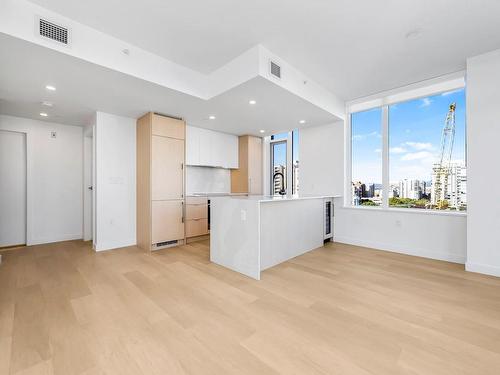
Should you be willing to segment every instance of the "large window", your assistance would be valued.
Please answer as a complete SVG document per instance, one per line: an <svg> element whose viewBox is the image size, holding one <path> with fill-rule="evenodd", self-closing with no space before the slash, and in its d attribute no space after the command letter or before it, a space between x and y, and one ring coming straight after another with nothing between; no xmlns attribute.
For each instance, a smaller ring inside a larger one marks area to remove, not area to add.
<svg viewBox="0 0 500 375"><path fill-rule="evenodd" d="M287 185L287 142L286 138L283 140L275 141L271 142L271 154L270 152L271 160L271 189L272 195L277 195L284 190L286 193Z"/></svg>
<svg viewBox="0 0 500 375"><path fill-rule="evenodd" d="M377 108L371 110L355 113L351 115L352 162L351 203L354 206L380 206L382 199L382 146L381 123L381 109Z"/></svg>
<svg viewBox="0 0 500 375"><path fill-rule="evenodd" d="M467 177L466 158L465 89L461 88L446 92L388 105L366 111L351 114L352 184L352 205L380 205L386 207L409 208L425 210L444 210L465 211L467 206L466 187ZM387 191L386 196L382 193Z"/></svg>
<svg viewBox="0 0 500 375"><path fill-rule="evenodd" d="M389 176L390 180L389 201L389 206L396 207L405 207L425 209L443 209L466 210L465 122L465 94L464 89L454 91L396 104L389 106Z"/></svg>
<svg viewBox="0 0 500 375"><path fill-rule="evenodd" d="M292 194L298 194L299 190L299 130L294 130L291 132L275 134L271 136L270 145L270 158L271 162L270 169L270 179L271 185L270 190L272 195L278 195L282 192L289 193L289 187ZM291 183L288 182L290 178Z"/></svg>

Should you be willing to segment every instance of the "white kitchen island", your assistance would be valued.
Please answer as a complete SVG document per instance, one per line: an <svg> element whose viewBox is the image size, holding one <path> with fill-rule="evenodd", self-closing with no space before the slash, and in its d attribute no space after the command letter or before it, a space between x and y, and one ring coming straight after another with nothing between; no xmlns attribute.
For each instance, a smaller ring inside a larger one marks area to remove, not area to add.
<svg viewBox="0 0 500 375"><path fill-rule="evenodd" d="M215 263L258 280L262 271L297 256L322 246L324 242L325 214L325 200L330 200L339 196L293 196L289 197L251 196L233 196L229 197L215 197L211 199L210 252L210 260Z"/></svg>

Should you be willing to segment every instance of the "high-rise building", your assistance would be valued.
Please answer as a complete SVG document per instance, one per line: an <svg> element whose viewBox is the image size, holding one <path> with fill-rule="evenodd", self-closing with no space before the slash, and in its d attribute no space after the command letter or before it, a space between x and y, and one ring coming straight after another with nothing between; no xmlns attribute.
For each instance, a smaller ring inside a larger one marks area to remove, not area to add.
<svg viewBox="0 0 500 375"><path fill-rule="evenodd" d="M363 193L365 190L365 185L361 182L357 181L359 182L353 182L351 186L352 190L352 195L351 193L352 199L352 204L353 206L357 206L361 204L361 198L363 197Z"/></svg>
<svg viewBox="0 0 500 375"><path fill-rule="evenodd" d="M367 196L368 198L372 198L375 197L375 184L371 184L370 186L369 184L369 188L367 192Z"/></svg>
<svg viewBox="0 0 500 375"><path fill-rule="evenodd" d="M422 189L422 181L416 180L405 179L399 182L399 196L400 198L421 199L426 188ZM425 186L425 181L423 185Z"/></svg>
<svg viewBox="0 0 500 375"><path fill-rule="evenodd" d="M434 164L432 177L431 198L431 202L433 205L437 205L441 202L447 202L448 207L458 209L465 208L467 204L466 193L467 173L466 166L462 164L453 163L448 167L440 167L439 164Z"/></svg>

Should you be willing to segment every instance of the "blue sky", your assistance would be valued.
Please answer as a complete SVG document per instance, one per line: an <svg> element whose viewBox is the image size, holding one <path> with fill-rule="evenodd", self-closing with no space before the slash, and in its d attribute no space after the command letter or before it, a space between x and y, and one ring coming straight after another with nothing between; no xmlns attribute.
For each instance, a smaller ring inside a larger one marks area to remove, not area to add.
<svg viewBox="0 0 500 375"><path fill-rule="evenodd" d="M456 102L456 129L452 160L459 161L465 160L465 90L461 89L445 93L400 103L393 105L389 107L389 118L390 182L394 183L405 178L423 180L427 181L431 179L432 166L439 157L442 130L450 103ZM377 108L367 111L352 114L352 171L353 181L362 181L366 183L382 183L381 152L382 147L381 128L381 109Z"/></svg>
<svg viewBox="0 0 500 375"><path fill-rule="evenodd" d="M281 164L282 165L286 165L286 147L282 146L277 146L274 150L275 165ZM297 161L299 157L299 130L294 130L292 135L293 139L293 162ZM274 139L287 139L287 133L274 134Z"/></svg>

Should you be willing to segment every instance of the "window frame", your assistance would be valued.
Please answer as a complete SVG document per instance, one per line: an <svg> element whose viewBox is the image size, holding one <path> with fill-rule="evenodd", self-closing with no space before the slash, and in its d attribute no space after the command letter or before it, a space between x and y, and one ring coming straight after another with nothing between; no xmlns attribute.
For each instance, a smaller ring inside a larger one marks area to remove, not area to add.
<svg viewBox="0 0 500 375"><path fill-rule="evenodd" d="M398 89L392 90L382 93L350 102L346 106L346 130L344 139L345 143L345 175L344 198L344 208L354 209L386 211L407 213L441 215L452 216L466 216L468 211L457 211L423 210L412 208L390 207L388 195L390 185L389 166L389 106L396 104L416 100L450 91L466 88L465 79L465 72L461 71L453 74L421 82ZM352 180L352 114L381 107L382 162L382 202L380 206L352 206L351 188ZM467 167L467 121L465 127L465 164Z"/></svg>

